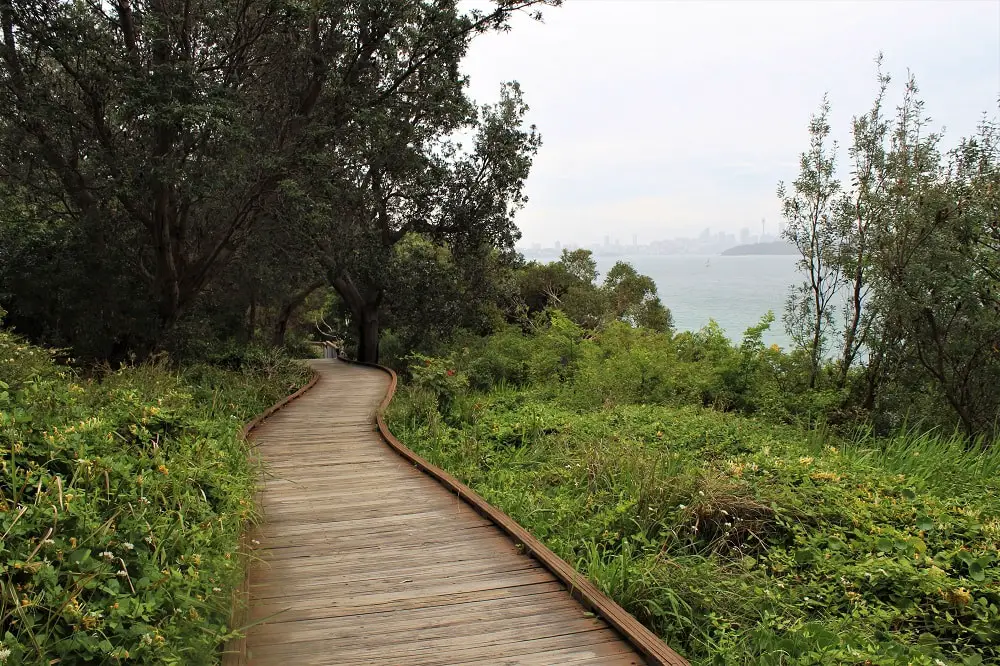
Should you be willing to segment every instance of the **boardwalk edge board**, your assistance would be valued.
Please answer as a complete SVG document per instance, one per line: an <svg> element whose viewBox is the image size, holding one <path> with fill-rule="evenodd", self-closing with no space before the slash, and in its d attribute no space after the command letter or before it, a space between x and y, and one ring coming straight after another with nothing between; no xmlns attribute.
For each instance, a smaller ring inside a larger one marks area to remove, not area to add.
<svg viewBox="0 0 1000 666"><path fill-rule="evenodd" d="M342 361L378 369L390 375L390 383L385 396L376 411L376 424L381 437L396 453L433 478L497 527L566 586L570 594L585 607L610 625L653 666L689 666L689 662L677 653L618 604L603 593L587 579L506 514L490 504L474 491L449 473L425 460L407 447L394 436L385 422L384 413L394 396L399 379L392 369L380 365L356 361L341 357Z"/></svg>
<svg viewBox="0 0 1000 666"><path fill-rule="evenodd" d="M239 555L244 571L244 576L240 586L234 591L230 624L230 631L239 631L246 623L249 607L249 549L245 544L246 532L243 534ZM247 440L251 432L258 427L268 418L300 397L315 386L320 378L320 374L313 369L311 379L298 390L282 399L246 423L241 430L240 439ZM223 666L240 666L246 663L246 635L241 635L226 642L221 656Z"/></svg>

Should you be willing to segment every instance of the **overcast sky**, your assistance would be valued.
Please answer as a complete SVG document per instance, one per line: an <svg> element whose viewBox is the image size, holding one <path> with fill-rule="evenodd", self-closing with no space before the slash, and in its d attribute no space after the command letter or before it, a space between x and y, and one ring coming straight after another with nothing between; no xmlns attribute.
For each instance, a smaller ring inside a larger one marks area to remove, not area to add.
<svg viewBox="0 0 1000 666"><path fill-rule="evenodd" d="M762 217L773 233L780 218L775 193L777 181L795 179L798 154L807 146L807 124L825 92L830 94L834 132L845 142L851 116L865 112L877 91L874 58L882 50L886 69L894 78L889 97L895 107L908 67L917 77L929 116L946 130L947 145L972 132L985 111L995 116L1000 95L1000 0L892 1L785 0L777 1L567 0L561 8L546 10L544 24L519 17L510 33L480 37L473 45L465 63L473 97L482 102L495 101L502 81L519 80L544 141L526 188L531 201L517 219L526 243L597 243L607 234L629 243L635 233L641 242L697 233L703 228L737 231L745 225L759 231Z"/></svg>

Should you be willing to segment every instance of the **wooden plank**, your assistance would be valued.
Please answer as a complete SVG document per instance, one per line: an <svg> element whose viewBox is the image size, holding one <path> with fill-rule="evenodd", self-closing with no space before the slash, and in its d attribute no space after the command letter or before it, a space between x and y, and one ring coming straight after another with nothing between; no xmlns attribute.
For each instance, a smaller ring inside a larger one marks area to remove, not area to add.
<svg viewBox="0 0 1000 666"><path fill-rule="evenodd" d="M562 581L577 599L603 618L641 652L646 659L654 664L665 666L689 666L686 660L670 648L654 634L584 577L508 516L488 503L470 488L448 473L426 461L402 444L388 429L383 414L393 396L397 382L396 374L390 369L375 365L391 377L390 387L377 412L377 423L383 439L405 459L440 482L445 487L467 502L480 513L499 527Z"/></svg>
<svg viewBox="0 0 1000 666"><path fill-rule="evenodd" d="M270 597L278 598L297 593L359 595L383 592L424 589L433 585L444 575L450 574L451 578L463 580L479 576L500 577L505 574L513 574L525 571L537 571L542 570L538 563L525 559L525 561L499 565L495 564L473 567L464 563L458 567L436 567L439 572L409 571L403 569L387 572L378 569L333 575L308 575L298 576L287 574L277 579L268 578L265 574L251 577L250 588L251 599Z"/></svg>
<svg viewBox="0 0 1000 666"><path fill-rule="evenodd" d="M456 627L435 628L428 627L408 635L393 637L393 643L384 643L391 636L382 633L375 627L363 634L345 636L341 638L322 638L321 631L311 640L276 642L277 635L263 645L252 641L248 647L255 658L267 656L282 658L318 651L342 660L335 663L348 663L355 659L368 657L374 650L389 663L405 663L410 659L429 652L450 652L456 650L474 648L485 653L492 651L502 654L507 643L538 638L561 636L592 631L608 630L600 620L592 618L567 619L559 618L542 623L527 621L521 626L510 626L510 622L489 623L484 631L471 624L467 632L455 634Z"/></svg>
<svg viewBox="0 0 1000 666"><path fill-rule="evenodd" d="M456 593L409 597L392 602L344 607L335 605L328 597L312 595L291 600L281 599L267 608L260 606L254 608L253 620L271 618L276 622L294 621L301 618L336 618L348 616L377 615L402 611L441 608L442 612L461 614L470 605L495 600L515 601L520 598L554 594L566 599L565 588L559 583L552 581L538 583L470 590Z"/></svg>
<svg viewBox="0 0 1000 666"><path fill-rule="evenodd" d="M291 591L286 594L267 598L249 595L253 603L250 613L254 621L288 609L306 608L313 603L322 603L331 617L342 615L360 615L398 608L415 608L445 604L454 599L469 599L507 591L517 592L525 588L541 585L555 585L562 589L566 589L559 583L555 582L547 571L536 569L528 569L511 573L455 577L447 581L428 586L402 588L386 591L373 591L348 597L336 594L337 588L330 595L316 594L310 591L297 594Z"/></svg>
<svg viewBox="0 0 1000 666"><path fill-rule="evenodd" d="M377 428L376 407L393 383L378 372L333 361L313 363L322 380L290 408L275 413L254 432L254 454L263 469L258 489L263 521L249 532L252 565L247 592L249 622L257 622L248 633L244 652L250 665L327 664L592 664L641 664L643 659L605 621L586 612L557 578L535 558L526 556L491 518L442 487L438 480L385 444Z"/></svg>
<svg viewBox="0 0 1000 666"><path fill-rule="evenodd" d="M534 627L539 628L555 625L565 625L568 620L585 622L587 627L600 628L604 623L591 617L584 617L581 608L566 594L557 593L553 596L538 596L512 600L504 599L468 604L457 612L453 606L334 618L324 617L285 621L280 616L261 625L257 635L261 639L268 637L270 641L284 644L322 639L327 641L350 640L354 646L372 645L391 646L419 641L468 636L478 637L486 634Z"/></svg>

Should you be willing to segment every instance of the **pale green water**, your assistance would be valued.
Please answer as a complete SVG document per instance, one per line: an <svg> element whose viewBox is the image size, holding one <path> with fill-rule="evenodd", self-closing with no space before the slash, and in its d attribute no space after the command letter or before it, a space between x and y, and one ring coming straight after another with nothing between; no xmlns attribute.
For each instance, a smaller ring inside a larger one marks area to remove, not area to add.
<svg viewBox="0 0 1000 666"><path fill-rule="evenodd" d="M757 323L768 310L773 310L777 319L763 339L766 344L778 344L785 348L790 344L781 320L790 286L799 281L795 265L798 256L666 256L638 255L632 256L596 258L601 280L608 269L618 260L628 261L641 273L654 278L662 302L672 311L676 330L696 330L707 324L710 318L716 320L731 339L739 341L745 329Z"/></svg>

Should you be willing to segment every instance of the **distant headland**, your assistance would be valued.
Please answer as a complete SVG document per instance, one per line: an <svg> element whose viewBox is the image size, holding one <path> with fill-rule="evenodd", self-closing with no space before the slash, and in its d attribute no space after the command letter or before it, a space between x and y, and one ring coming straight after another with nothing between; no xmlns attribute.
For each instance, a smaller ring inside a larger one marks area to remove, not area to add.
<svg viewBox="0 0 1000 666"><path fill-rule="evenodd" d="M761 255L795 255L799 253L798 249L794 246L784 241L783 240L769 242L744 244L729 248L720 254L726 256Z"/></svg>

